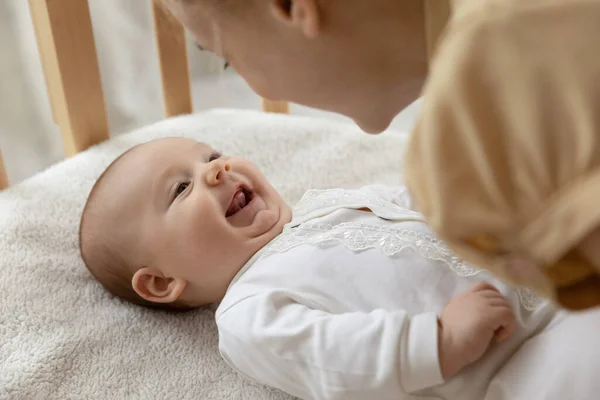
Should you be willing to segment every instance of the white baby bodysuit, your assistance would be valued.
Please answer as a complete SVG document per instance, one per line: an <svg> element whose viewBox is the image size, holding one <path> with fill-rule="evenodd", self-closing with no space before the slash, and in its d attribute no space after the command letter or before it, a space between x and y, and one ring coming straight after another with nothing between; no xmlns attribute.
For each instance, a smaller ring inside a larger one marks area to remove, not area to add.
<svg viewBox="0 0 600 400"><path fill-rule="evenodd" d="M412 209L406 189L371 186L356 190L340 190L308 191L294 209L293 218L280 235L253 257L236 276L216 312L220 352L230 366L256 381L282 390L302 399L392 400L415 398L482 399L491 377L523 341L543 328L553 316L554 308L529 291L513 289L485 272L465 264L451 254L442 242L438 241L424 223L421 215ZM507 342L492 345L482 359L444 383L439 367L437 317L452 298L482 280L492 283L510 300L517 318L517 330Z"/></svg>

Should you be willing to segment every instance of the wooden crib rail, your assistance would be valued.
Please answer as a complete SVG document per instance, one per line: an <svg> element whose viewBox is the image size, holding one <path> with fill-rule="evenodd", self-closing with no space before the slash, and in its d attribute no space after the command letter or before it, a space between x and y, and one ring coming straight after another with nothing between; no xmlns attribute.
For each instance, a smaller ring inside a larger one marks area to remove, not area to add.
<svg viewBox="0 0 600 400"><path fill-rule="evenodd" d="M30 9L36 35L40 55L55 123L60 127L66 156L70 156L108 138L109 134L107 117L101 83L89 9L87 0L29 0Z"/></svg>
<svg viewBox="0 0 600 400"><path fill-rule="evenodd" d="M155 1L152 1L152 6L155 34L158 52L164 103L165 116L170 117L178 115L192 113L192 101L189 70L184 28L174 20L171 16L167 14L166 10Z"/></svg>
<svg viewBox="0 0 600 400"><path fill-rule="evenodd" d="M273 101L262 98L262 111L269 113L278 113L287 114L290 112L289 107L289 103L281 101Z"/></svg>
<svg viewBox="0 0 600 400"><path fill-rule="evenodd" d="M8 179L3 160L1 154L0 155L0 190L2 190L8 187L9 183Z"/></svg>

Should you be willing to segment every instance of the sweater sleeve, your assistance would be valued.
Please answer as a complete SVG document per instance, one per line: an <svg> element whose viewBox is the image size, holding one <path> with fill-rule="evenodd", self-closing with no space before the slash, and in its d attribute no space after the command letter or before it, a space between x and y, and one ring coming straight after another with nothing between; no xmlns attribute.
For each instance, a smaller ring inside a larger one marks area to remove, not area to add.
<svg viewBox="0 0 600 400"><path fill-rule="evenodd" d="M411 398L411 393L443 383L438 357L438 328L436 313L425 313L411 317L406 312L378 310L369 313L359 312L339 314L331 314L297 303L285 293L275 291L268 294L252 297L236 304L217 317L220 352L227 363L241 373L261 383L281 390L302 399L400 399Z"/></svg>
<svg viewBox="0 0 600 400"><path fill-rule="evenodd" d="M439 48L423 96L422 110L405 152L404 177L412 197L433 231L461 258L515 284L529 287L552 297L554 289L582 283L582 278L592 277L593 266L580 262L574 268L573 258L562 260L590 232L600 225L600 208L597 204L600 187L600 61L598 41L600 34L600 1L577 0L563 1L544 0L534 1L509 0L497 1L460 0ZM513 257L522 258L544 266L545 276L536 273L516 274L505 260ZM547 287L546 277L553 281L553 288Z"/></svg>

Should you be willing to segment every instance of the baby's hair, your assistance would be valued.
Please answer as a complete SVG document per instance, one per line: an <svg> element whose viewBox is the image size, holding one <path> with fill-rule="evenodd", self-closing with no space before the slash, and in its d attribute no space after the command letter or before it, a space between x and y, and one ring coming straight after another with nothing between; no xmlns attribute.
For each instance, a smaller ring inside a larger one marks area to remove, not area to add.
<svg viewBox="0 0 600 400"><path fill-rule="evenodd" d="M134 251L121 241L119 236L114 229L108 231L106 221L107 217L102 194L107 180L116 178L110 175L115 173L116 166L133 150L139 146L135 146L122 154L107 167L94 184L83 210L79 228L79 247L81 256L87 269L105 289L114 295L128 302L149 308L176 311L182 311L192 309L178 302L165 304L151 302L141 297L132 287L132 279L136 269L141 267L134 262L135 255Z"/></svg>

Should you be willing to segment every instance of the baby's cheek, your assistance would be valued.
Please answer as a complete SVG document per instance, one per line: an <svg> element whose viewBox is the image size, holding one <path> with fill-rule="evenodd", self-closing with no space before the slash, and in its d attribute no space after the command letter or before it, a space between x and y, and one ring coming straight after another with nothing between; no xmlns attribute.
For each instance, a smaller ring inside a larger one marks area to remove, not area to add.
<svg viewBox="0 0 600 400"><path fill-rule="evenodd" d="M279 214L276 212L271 210L267 210L262 213L261 217L265 220L265 224L268 225L273 225L277 223L278 222Z"/></svg>

